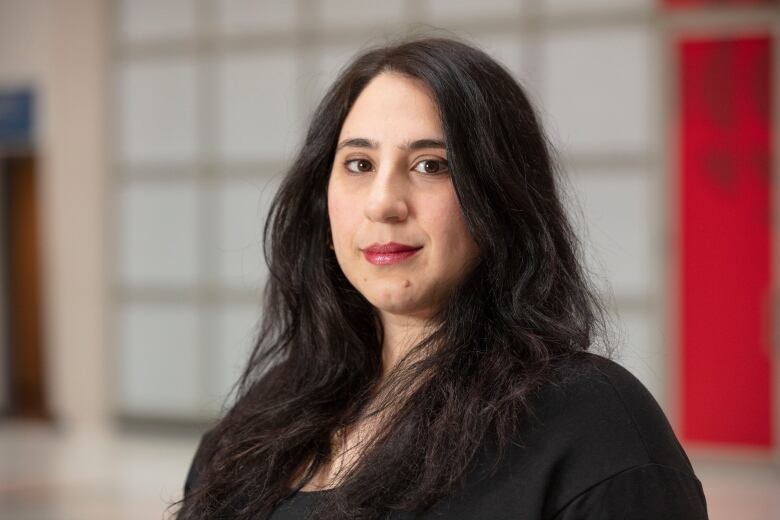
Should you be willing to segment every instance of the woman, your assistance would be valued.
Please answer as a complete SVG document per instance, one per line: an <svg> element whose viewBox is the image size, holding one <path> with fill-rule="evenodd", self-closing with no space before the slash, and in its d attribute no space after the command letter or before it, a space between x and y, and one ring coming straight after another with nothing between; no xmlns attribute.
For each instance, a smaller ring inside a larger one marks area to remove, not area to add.
<svg viewBox="0 0 780 520"><path fill-rule="evenodd" d="M603 309L583 273L576 240L563 209L546 140L526 96L508 72L480 50L450 39L426 38L364 52L343 71L317 108L302 148L273 201L265 231L265 252L270 271L262 329L240 383L235 404L201 441L186 481L180 519L343 518L553 519L705 519L707 510L701 485L660 408L640 382L609 358L589 352L605 322Z"/></svg>

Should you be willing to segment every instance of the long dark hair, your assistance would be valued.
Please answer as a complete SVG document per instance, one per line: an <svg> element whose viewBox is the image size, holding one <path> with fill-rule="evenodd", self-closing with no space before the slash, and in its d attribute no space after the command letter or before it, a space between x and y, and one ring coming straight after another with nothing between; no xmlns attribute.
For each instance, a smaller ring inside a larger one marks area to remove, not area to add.
<svg viewBox="0 0 780 520"><path fill-rule="evenodd" d="M358 462L341 476L339 485L327 494L317 518L381 518L393 510L422 510L454 490L474 462L481 445L491 439L500 455L515 438L529 411L530 396L542 384L555 378L555 365L590 348L605 329L605 310L583 270L578 242L563 207L549 145L527 96L508 71L485 53L456 39L427 37L406 40L362 53L343 70L315 111L305 140L272 203L264 231L264 251L271 275L265 288L263 319L250 360L236 388L235 402L211 431L207 459L196 486L182 502L179 519L267 518L279 503L329 461L334 434L370 413L385 413L381 428L363 447ZM432 321L431 332L380 385L382 327L370 302L347 281L328 245L330 237L326 192L340 128L355 100L371 79L387 70L421 80L429 87L440 110L452 180L466 223L479 248L479 259Z"/></svg>

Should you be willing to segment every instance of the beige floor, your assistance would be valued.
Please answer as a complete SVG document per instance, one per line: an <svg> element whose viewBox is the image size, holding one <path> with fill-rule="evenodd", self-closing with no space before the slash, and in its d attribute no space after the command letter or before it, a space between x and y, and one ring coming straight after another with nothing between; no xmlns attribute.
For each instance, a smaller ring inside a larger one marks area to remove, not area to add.
<svg viewBox="0 0 780 520"><path fill-rule="evenodd" d="M103 435L83 434L74 438L66 437L41 426L0 424L0 520L114 520L161 519L168 504L179 498L184 477L197 441L196 437L154 436L137 434Z"/></svg>
<svg viewBox="0 0 780 520"><path fill-rule="evenodd" d="M40 425L0 423L0 518L4 520L127 520L168 518L165 507L180 496L183 479L197 441L196 437L156 436L145 434L84 435L69 438ZM712 520L780 520L780 472L766 465L727 463L693 459L697 472L704 485Z"/></svg>

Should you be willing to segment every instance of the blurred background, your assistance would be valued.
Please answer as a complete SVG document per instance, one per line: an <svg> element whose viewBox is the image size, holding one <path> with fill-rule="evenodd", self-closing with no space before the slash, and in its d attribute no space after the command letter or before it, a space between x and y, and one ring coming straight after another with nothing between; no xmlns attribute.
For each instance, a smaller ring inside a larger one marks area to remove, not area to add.
<svg viewBox="0 0 780 520"><path fill-rule="evenodd" d="M774 1L702 0L0 0L0 517L4 519L162 518L167 504L177 499L200 432L219 414L253 339L265 275L259 239L267 206L304 133L311 111L342 65L363 48L409 33L457 36L478 45L507 66L536 103L556 147L566 183L566 203L587 246L588 266L615 315L621 362L645 383L665 410L704 484L712 519L780 520L779 400L777 255L780 189L771 179L777 174L780 67L780 6Z"/></svg>

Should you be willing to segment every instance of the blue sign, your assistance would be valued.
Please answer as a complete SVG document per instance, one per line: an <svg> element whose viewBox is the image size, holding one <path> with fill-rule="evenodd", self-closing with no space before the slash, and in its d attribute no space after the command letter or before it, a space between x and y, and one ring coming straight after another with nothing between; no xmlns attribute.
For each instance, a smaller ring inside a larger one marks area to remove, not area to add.
<svg viewBox="0 0 780 520"><path fill-rule="evenodd" d="M0 90L0 146L18 146L31 145L33 141L34 97L33 92L29 89L17 89L15 90Z"/></svg>

